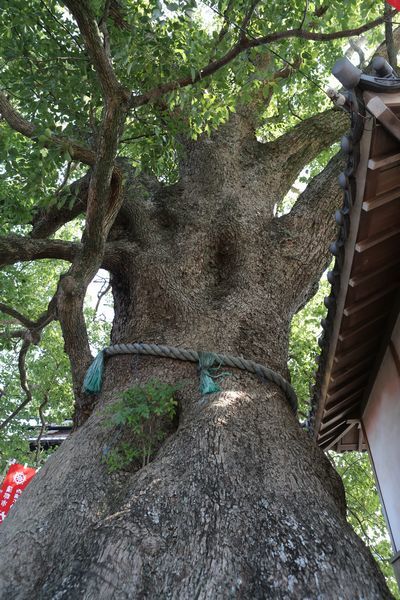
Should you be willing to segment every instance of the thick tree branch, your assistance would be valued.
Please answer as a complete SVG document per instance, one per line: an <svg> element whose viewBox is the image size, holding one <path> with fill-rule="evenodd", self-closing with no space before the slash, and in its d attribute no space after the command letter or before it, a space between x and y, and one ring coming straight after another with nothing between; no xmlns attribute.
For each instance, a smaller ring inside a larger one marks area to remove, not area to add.
<svg viewBox="0 0 400 600"><path fill-rule="evenodd" d="M240 54L248 49L270 44L282 40L294 38L298 38L310 41L328 42L334 40L357 36L378 26L385 22L386 16L382 16L357 28L327 33L322 33L307 31L301 28L272 33L258 38L240 37L239 41L224 55L218 59L213 60L204 67L198 71L194 78L190 75L182 79L166 83L156 87L144 94L138 95L132 94L130 101L130 107L135 108L157 100L165 94L177 89L194 84L213 74L234 60ZM395 14L397 10L393 10L390 14Z"/></svg>
<svg viewBox="0 0 400 600"><path fill-rule="evenodd" d="M82 240L82 253L69 271L69 276L74 278L77 285L81 287L84 295L84 290L98 269L101 262L107 235L118 213L122 203L122 171L114 165L120 137L128 110L127 103L128 95L117 79L106 51L103 46L98 25L87 0L65 0L65 4L75 18L103 90L104 100L103 116L98 139L95 163L89 186L87 200L86 225ZM106 3L107 14L110 3Z"/></svg>
<svg viewBox="0 0 400 600"><path fill-rule="evenodd" d="M40 133L36 125L23 118L21 114L13 107L4 93L0 90L0 114L12 129L37 142L37 137ZM96 156L94 152L88 148L79 144L72 140L64 137L51 134L43 144L46 147L55 147L61 152L68 151L73 159L88 165L94 165Z"/></svg>
<svg viewBox="0 0 400 600"><path fill-rule="evenodd" d="M25 262L51 258L73 262L82 249L82 244L78 242L68 242L63 240L35 239L33 240L28 237L13 235L0 237L0 267L2 267L20 262ZM106 243L104 254L100 266L110 271L114 271L122 260L128 256L133 256L137 251L135 244L124 240L122 241L112 242Z"/></svg>
<svg viewBox="0 0 400 600"><path fill-rule="evenodd" d="M73 261L78 252L81 247L80 243L60 240L36 239L34 240L27 237L14 235L0 237L0 267L22 261L27 261L50 258L65 260L70 262Z"/></svg>
<svg viewBox="0 0 400 600"><path fill-rule="evenodd" d="M29 328L33 327L35 324L35 322L26 317L19 312L13 308L5 304L0 302L0 311L11 316L15 319L20 323L26 327Z"/></svg>
<svg viewBox="0 0 400 600"><path fill-rule="evenodd" d="M349 123L348 116L344 111L336 109L329 109L323 112L315 114L308 118L304 119L292 129L282 135L273 142L278 152L280 147L282 147L282 152L287 156L287 151L289 147L294 147L296 153L306 150L307 145L314 141L310 138L316 138L316 146L313 150L314 156L324 149L329 147L335 140L339 139L342 131L345 131ZM309 161L309 159L303 164L306 165Z"/></svg>
<svg viewBox="0 0 400 600"><path fill-rule="evenodd" d="M84 374L91 361L91 355L83 312L83 305L87 287L102 264L108 233L121 207L123 200L123 189L122 171L115 163L119 142L128 110L129 95L117 79L107 52L103 45L100 30L90 6L87 0L65 0L65 4L76 21L100 83L104 99L102 120L97 139L96 153L88 189L86 207L86 222L81 244L67 273L60 280L57 296L57 312L63 334L66 351L70 359L75 397L80 406L87 404L85 396L80 395ZM107 46L107 33L104 22L105 42ZM82 417L78 413L77 422ZM110 6L106 3L107 13Z"/></svg>
<svg viewBox="0 0 400 600"><path fill-rule="evenodd" d="M115 74L111 64L110 59L102 43L99 27L87 1L85 0L65 0L64 2L76 21L94 67L97 73L105 98L111 98L122 95L128 99L128 93L119 82ZM109 9L107 7L107 14Z"/></svg>
<svg viewBox="0 0 400 600"><path fill-rule="evenodd" d="M295 127L272 142L265 144L263 150L266 161L271 155L274 159L275 164L281 167L276 169L276 176L279 180L279 185L288 191L302 170L306 166L323 151L339 140L341 136L345 133L349 126L347 114L342 110L330 109L303 120Z"/></svg>
<svg viewBox="0 0 400 600"><path fill-rule="evenodd" d="M385 25L385 38L388 60L391 66L395 69L397 68L397 54L394 37L392 20L392 16L391 5L387 2L385 2L385 14L386 18Z"/></svg>
<svg viewBox="0 0 400 600"><path fill-rule="evenodd" d="M329 162L322 172L313 178L299 198L290 213L278 219L280 227L284 234L280 243L280 251L287 260L293 271L291 281L298 282L298 289L293 285L293 310L295 311L304 303L310 290L319 279L329 260L329 244L334 238L336 234L336 226L333 216L335 211L341 204L342 192L337 183L337 177L343 166L343 157L339 152Z"/></svg>
<svg viewBox="0 0 400 600"><path fill-rule="evenodd" d="M137 242L152 235L149 210L144 199L150 194L156 193L160 188L160 184L155 177L153 178L143 173L138 177L128 171L124 194L124 199L115 223L117 230L122 225L125 231L121 236ZM34 216L32 223L33 227L29 237L36 239L41 239L51 236L61 227L81 214L86 212L90 176L88 172L84 177L72 183L63 193L68 195L66 205L60 208L52 206L47 209L40 209ZM114 229L110 237L114 240L118 239ZM74 199L73 207L68 206L70 198Z"/></svg>

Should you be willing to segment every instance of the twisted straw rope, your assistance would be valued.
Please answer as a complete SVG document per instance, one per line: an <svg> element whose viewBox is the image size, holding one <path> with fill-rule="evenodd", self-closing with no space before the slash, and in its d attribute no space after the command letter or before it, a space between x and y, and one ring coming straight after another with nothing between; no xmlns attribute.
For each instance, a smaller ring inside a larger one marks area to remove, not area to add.
<svg viewBox="0 0 400 600"><path fill-rule="evenodd" d="M270 381L279 387L285 394L292 409L295 415L297 412L297 399L296 394L292 386L280 375L274 371L256 362L238 357L222 354L212 353L215 362L221 366L226 366L236 368L256 374L262 379ZM150 355L158 357L165 357L185 361L198 362L202 353L191 350L168 346L154 344L136 343L131 344L118 344L110 346L104 349L105 356L112 356L122 354L139 354Z"/></svg>

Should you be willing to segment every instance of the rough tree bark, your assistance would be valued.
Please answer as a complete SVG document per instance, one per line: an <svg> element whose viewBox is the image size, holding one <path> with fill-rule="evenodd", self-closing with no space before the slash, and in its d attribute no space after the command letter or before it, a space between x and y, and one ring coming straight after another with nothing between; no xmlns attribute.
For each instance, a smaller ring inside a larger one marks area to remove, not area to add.
<svg viewBox="0 0 400 600"><path fill-rule="evenodd" d="M162 99L165 93L203 80L249 48L292 37L324 41L360 34L382 22L382 17L357 29L327 34L296 29L251 39L242 33L234 47L189 78L167 83L135 96L119 83L110 59L106 18L113 5L106 1L104 18L98 25L88 3L78 0L64 0L75 20L102 92L103 110L95 151L53 134L47 142L55 148L69 147L72 158L90 167L87 174L75 184L77 201L71 209L41 211L35 218L30 237L10 236L0 239L1 265L44 258L63 258L71 264L45 314L46 319L59 318L70 362L76 399L75 431L43 467L0 528L0 597L19 599L112 599L343 598L387 598L391 597L371 555L346 522L343 486L337 474L297 421L280 389L232 369L222 382L223 392L200 398L196 370L192 364L147 357L118 356L108 359L102 393L95 400L81 393L82 377L91 359L82 310L86 286L101 265L110 272L115 312L111 343L145 341L238 355L266 364L287 377L288 336L291 317L308 298L328 261L327 248L335 233L331 215L340 201L335 181L341 158L336 156L311 183L288 215L274 219L274 206L285 196L303 167L338 138L347 123L343 115L330 111L312 117L273 143L260 144L255 137L251 115L237 114L216 135L184 144L178 184L168 187L144 176L138 178L117 152L128 111ZM118 442L122 432L108 427L107 409L121 391L151 378L180 384L178 418L150 464L111 475L103 461L104 453ZM13 129L34 140L36 125L26 120L0 91L0 115ZM50 239L59 227L82 212L86 214L85 229L80 244ZM41 323L35 322L39 337Z"/></svg>
<svg viewBox="0 0 400 600"><path fill-rule="evenodd" d="M223 392L200 399L195 365L165 359L119 356L107 360L104 388L91 415L47 462L2 525L0 551L0 597L51 599L112 599L343 598L387 598L391 597L370 553L346 523L344 493L340 479L324 455L302 429L281 392L273 385L260 383L254 376L232 370L222 382ZM336 233L331 215L341 199L335 183L341 160L336 156L303 194L292 212L281 218L273 218L273 206L282 199L303 167L346 128L345 119L333 112L316 116L272 144L259 144L247 119L236 115L217 135L186 144L179 184L167 187L129 177L124 192L124 203L105 244L103 263L110 271L115 307L112 343L144 341L239 355L264 363L287 377L288 334L291 317L305 301L328 261L327 246ZM185 382L179 393L179 422L147 467L110 475L102 459L105 449L115 444L119 433L106 427L106 406L114 401L120 391L152 377L167 382ZM13 238L3 254L4 263L46 256L44 239L32 239L28 248L18 250L19 239ZM73 262L79 246L62 243L58 252ZM53 257L58 251L54 240L47 247ZM144 200L142 190L147 186L152 194Z"/></svg>

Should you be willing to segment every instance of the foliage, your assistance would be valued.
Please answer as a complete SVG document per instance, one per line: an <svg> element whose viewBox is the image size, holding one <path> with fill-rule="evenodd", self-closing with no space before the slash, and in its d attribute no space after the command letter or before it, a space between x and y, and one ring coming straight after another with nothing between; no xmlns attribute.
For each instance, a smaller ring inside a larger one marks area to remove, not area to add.
<svg viewBox="0 0 400 600"><path fill-rule="evenodd" d="M171 421L175 417L177 402L173 395L178 391L179 386L166 384L155 380L150 380L146 385L137 385L123 392L120 400L111 406L107 411L112 415L110 426L117 426L126 428L132 437L131 441L121 441L117 447L106 452L104 458L110 472L126 468L136 459L140 459L142 466L148 464L154 451L159 443L165 438L166 433L160 430L159 423L160 417Z"/></svg>
<svg viewBox="0 0 400 600"><path fill-rule="evenodd" d="M47 422L62 423L66 418L71 418L73 401L70 380L68 358L64 353L60 327L56 324L51 324L44 333L41 348L33 347L28 353L26 364L33 399L7 427L1 438L0 445L0 458L2 468L7 460L15 458L23 462L33 463L34 457L29 452L28 437L38 437L36 431L33 427L40 424L38 410L42 406ZM14 366L15 356L13 352L9 352L1 354L1 382L4 391L2 399L0 415L1 422L8 417L25 399L25 394L21 389L18 374Z"/></svg>
<svg viewBox="0 0 400 600"><path fill-rule="evenodd" d="M33 464L36 456L29 451L29 438L37 437L40 424L38 408L42 405L46 423L59 423L71 419L73 411L73 397L68 356L64 353L64 344L59 323L54 321L43 331L39 346L31 345L26 358L26 368L29 385L33 399L0 434L0 471L4 468L8 460L15 459L23 463ZM29 306L30 318L37 318L45 309L54 292L60 273L65 267L62 261L52 261L46 260L39 263L19 263L0 272L1 301L24 313ZM22 341L7 337L7 333L19 326L14 319L0 312L0 331L5 337L0 337L0 422L4 421L25 399L25 394L21 388L17 364ZM88 304L85 311L87 325L94 352L107 344L111 324L99 320L95 315L93 307ZM43 451L38 458L40 465L45 460L47 453Z"/></svg>
<svg viewBox="0 0 400 600"><path fill-rule="evenodd" d="M10 130L5 123L0 123L0 150L3 170L0 180L2 211L10 227L28 224L34 207L50 203L70 160L68 143L61 153L46 144L51 133L62 135L90 146L98 130L102 109L100 90L95 74L83 49L83 41L69 12L56 0L14 0L3 4L0 10L3 26L0 32L0 51L1 87L26 118L35 122L38 128L35 140L31 141ZM121 144L123 154L135 165L172 181L176 175L177 134L184 131L194 138L219 126L238 105L256 97L261 99L260 124L265 139L272 139L304 118L329 106L322 89L324 81L328 81L330 67L343 53L344 41L339 39L325 44L293 38L243 52L231 63L197 84L169 92L161 100L141 107L128 118ZM136 93L143 93L155 86L189 76L193 78L211 59L220 57L236 43L239 33L236 25L241 23L248 4L242 0L199 2L191 1L161 2L157 0L125 0L120 11L121 26L110 19L109 32L114 68L121 82ZM261 36L279 30L297 28L300 24L312 31L332 31L360 25L379 16L380 3L356 0L344 3L338 0L325 5L321 0L310 1L305 14L303 0L294 0L289 3L260 3L249 27L249 36ZM372 48L382 37L382 28L364 34ZM289 64L295 65L287 77L281 79L274 74ZM222 37L223 21L220 15L227 11L230 24ZM91 7L99 16L105 3L91 1ZM60 205L67 199L60 196L57 201Z"/></svg>
<svg viewBox="0 0 400 600"><path fill-rule="evenodd" d="M370 461L367 453L352 452L340 454L330 452L330 457L335 467L343 479L346 493L347 507L347 518L357 533L369 547L374 557L377 561L385 577L392 594L398 600L400 599L400 593L390 561L392 554L392 550L388 535L379 497L376 488Z"/></svg>
<svg viewBox="0 0 400 600"><path fill-rule="evenodd" d="M320 320L326 315L326 309L323 303L323 297L329 294L329 284L324 276L319 284L318 291L305 306L304 308L293 317L291 325L291 332L289 346L289 360L288 364L291 374L292 384L296 392L299 402L299 409L301 414L304 415L308 414L310 399L310 384L314 379L316 368L316 364L315 360L319 353L319 347L317 341L321 331Z"/></svg>

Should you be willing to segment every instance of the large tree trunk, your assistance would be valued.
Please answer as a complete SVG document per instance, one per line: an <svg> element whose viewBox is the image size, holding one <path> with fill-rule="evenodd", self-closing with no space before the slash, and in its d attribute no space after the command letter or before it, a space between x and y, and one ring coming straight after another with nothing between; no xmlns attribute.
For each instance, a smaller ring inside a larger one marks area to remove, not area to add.
<svg viewBox="0 0 400 600"><path fill-rule="evenodd" d="M182 396L182 410L178 429L163 446L152 463L135 473L124 472L110 477L101 461L104 448L112 442L100 410L69 438L39 473L11 515L1 527L1 597L50 599L61 598L103 599L148 598L204 599L215 598L372 598L381 599L390 596L369 552L346 523L343 490L338 477L327 460L299 426L281 394L275 388L258 383L249 375L236 374L225 381L226 391L201 401L194 382ZM141 359L138 367L131 358L115 358L114 377L119 380L119 373L135 370L135 379L147 379L150 373L168 380L197 379L194 367L162 359Z"/></svg>
<svg viewBox="0 0 400 600"><path fill-rule="evenodd" d="M0 597L51 599L76 598L88 600L139 598L209 599L300 598L387 598L391 597L371 555L345 521L345 502L341 481L327 460L299 424L282 392L273 385L259 382L255 376L231 369L222 382L223 392L200 398L195 365L161 358L119 356L108 359L103 392L92 415L47 462L4 523L0 533ZM338 169L338 159L333 160L285 218L273 219L273 206L286 193L296 175L318 149L310 145L301 127L279 145L265 146L257 142L247 124L238 119L214 138L188 145L180 184L156 192L152 202L122 213L110 235L122 241L110 264L115 305L113 342L145 341L238 355L264 363L287 377L287 348L290 317L303 304L328 258L324 249L334 230L328 216L339 199L333 183ZM150 378L184 383L179 393L179 422L147 467L110 474L103 460L104 453L118 441L120 433L107 427L106 406L115 400L119 391Z"/></svg>

